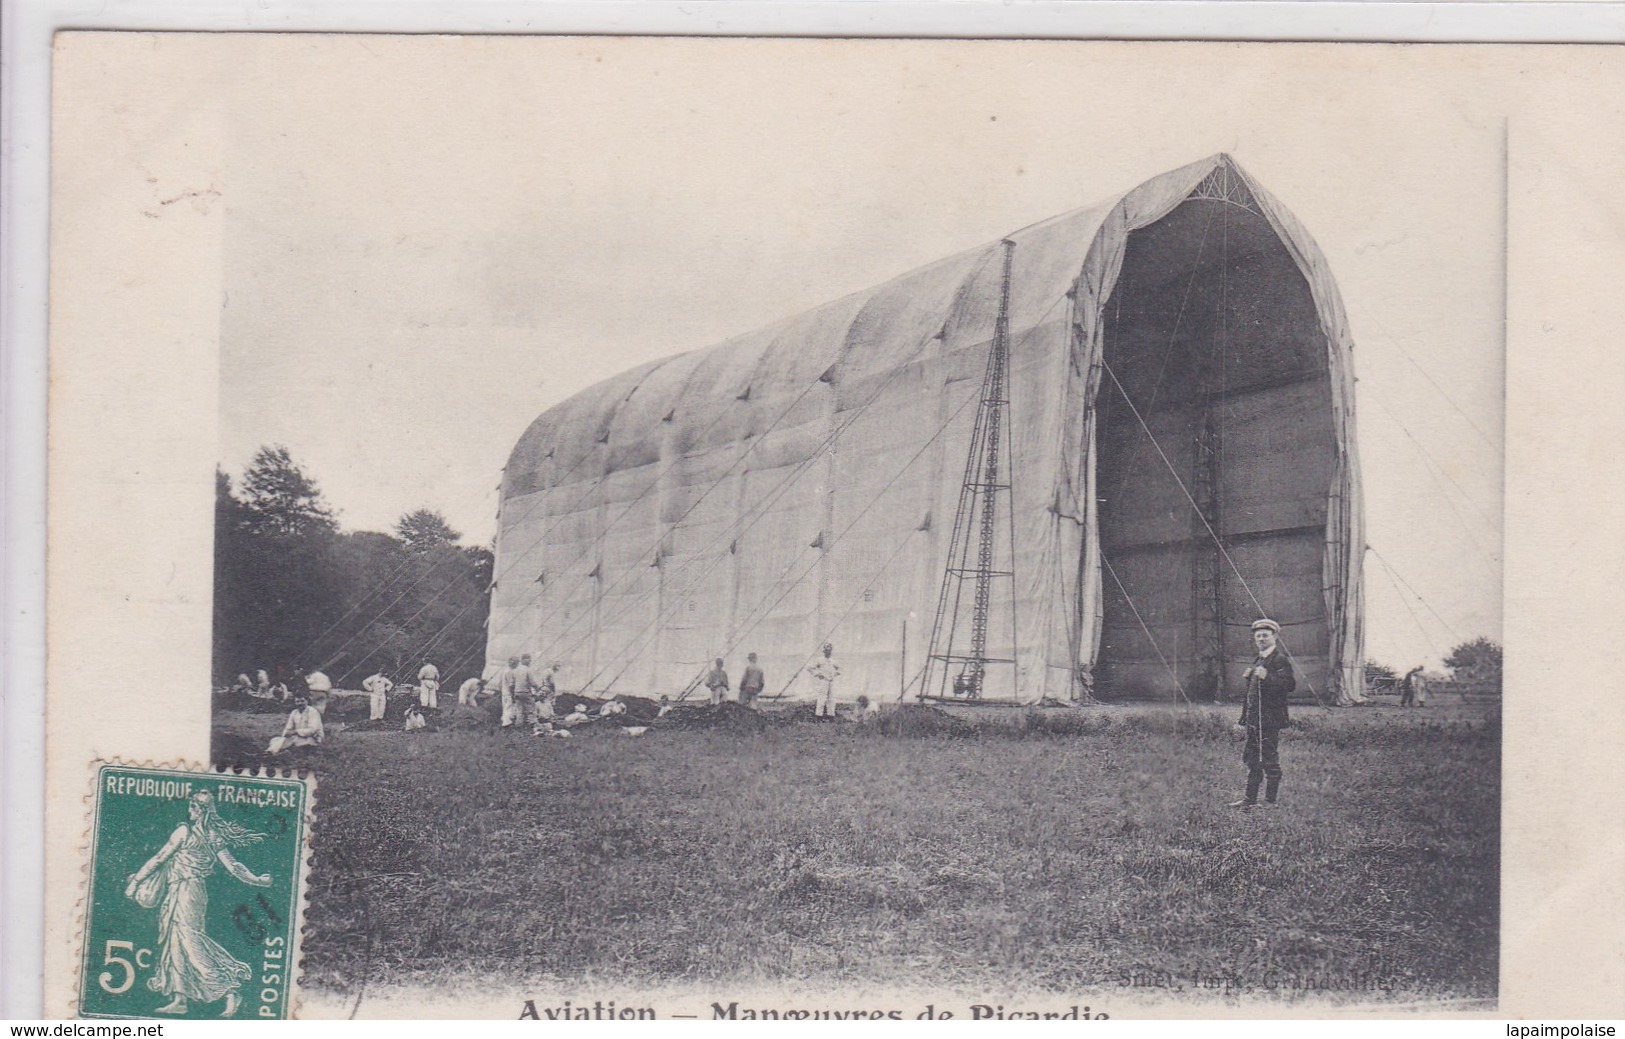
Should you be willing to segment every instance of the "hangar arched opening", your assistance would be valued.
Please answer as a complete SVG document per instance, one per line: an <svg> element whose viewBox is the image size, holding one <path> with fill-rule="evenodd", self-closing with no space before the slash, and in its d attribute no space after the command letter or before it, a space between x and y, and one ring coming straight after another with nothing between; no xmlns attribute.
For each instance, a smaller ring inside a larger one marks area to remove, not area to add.
<svg viewBox="0 0 1625 1039"><path fill-rule="evenodd" d="M1225 155L1167 172L1104 202L1011 233L1012 271L1002 277L997 241L708 349L678 354L611 378L544 412L518 441L504 472L486 667L522 652L561 665L559 688L595 694L682 695L720 655L736 677L746 652L758 653L772 695L811 696L807 670L825 640L836 644L840 698L905 699L920 677L963 479L976 401L1002 299L1007 299L1014 573L989 615L1013 620L988 634L988 655L1015 659L985 696L1019 703L1076 702L1092 695L1206 699L1247 659L1246 624L1260 611L1277 617L1306 689L1328 699L1358 696L1361 663L1360 492L1354 444L1352 346L1335 284L1319 249L1293 216Z"/></svg>
<svg viewBox="0 0 1625 1039"><path fill-rule="evenodd" d="M1099 417L1099 521L1104 595L1096 680L1104 695L1210 700L1241 692L1237 675L1252 657L1249 623L1264 611L1279 621L1307 688L1328 688L1328 604L1321 584L1337 449L1327 340L1308 281L1242 179L1222 168L1161 220L1128 234L1120 275L1104 307L1104 373L1096 404Z"/></svg>

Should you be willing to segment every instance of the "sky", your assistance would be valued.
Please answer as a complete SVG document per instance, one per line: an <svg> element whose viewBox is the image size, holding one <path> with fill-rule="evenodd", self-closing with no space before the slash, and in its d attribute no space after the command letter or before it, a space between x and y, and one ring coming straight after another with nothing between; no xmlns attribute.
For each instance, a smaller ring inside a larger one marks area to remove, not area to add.
<svg viewBox="0 0 1625 1039"><path fill-rule="evenodd" d="M1443 62L1439 48L1021 43L267 36L236 53L225 82L219 460L237 475L262 444L282 444L318 483L346 529L384 530L413 508L436 508L474 545L493 538L500 471L520 434L542 411L597 381L646 361L718 342L1099 199L1213 152L1227 151L1306 225L1338 279L1356 344L1357 413L1368 531L1368 657L1398 666L1437 665L1453 644L1481 634L1500 639L1505 367L1503 334L1505 101L1464 61Z"/></svg>

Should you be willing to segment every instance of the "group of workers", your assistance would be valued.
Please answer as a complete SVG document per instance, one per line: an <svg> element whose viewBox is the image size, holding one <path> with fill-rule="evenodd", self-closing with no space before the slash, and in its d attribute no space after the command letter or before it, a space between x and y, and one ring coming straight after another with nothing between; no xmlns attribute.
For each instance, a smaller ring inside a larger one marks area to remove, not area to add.
<svg viewBox="0 0 1625 1039"><path fill-rule="evenodd" d="M380 671L363 680L361 684L369 697L369 721L384 720L389 694L397 685L387 676ZM422 709L439 710L440 671L434 664L426 662L418 671L416 688L420 718Z"/></svg>
<svg viewBox="0 0 1625 1039"><path fill-rule="evenodd" d="M238 692L259 698L287 702L297 695L308 693L324 693L332 690L331 680L321 670L315 670L306 675L301 667L296 667L274 678L264 669L257 669L252 677L246 672L239 674L232 688Z"/></svg>
<svg viewBox="0 0 1625 1039"><path fill-rule="evenodd" d="M560 716L556 710L558 662L543 670L535 668L530 653L510 657L505 668L489 678L469 677L457 689L457 705L479 707L492 696L500 697L500 729L514 731L528 730L538 736L563 736L572 726L625 713L627 705L614 698L591 712L584 704ZM273 682L265 670L238 675L237 687L250 695L293 703L282 732L271 741L268 751L274 755L293 748L319 745L324 737L321 703L335 689L330 678L318 669L306 673L295 667L292 679ZM713 707L730 702L749 707L763 695L767 679L755 653L751 652L736 690L726 671L724 658L717 657L701 681ZM825 642L818 657L805 670L815 683L815 716L830 719L836 715L835 686L842 669L834 659L833 645ZM417 671L416 702L405 711L405 728L410 731L427 727L426 713L440 708L441 673L434 663L425 662ZM361 681L369 700L369 721L382 721L396 683L380 670ZM859 721L877 718L880 706L859 695L856 706ZM661 696L659 715L666 715L674 707L670 697ZM641 734L641 728L622 726L628 733Z"/></svg>
<svg viewBox="0 0 1625 1039"><path fill-rule="evenodd" d="M765 687L765 675L753 651L747 655L747 662L736 693L731 687L723 658L717 657L702 681L709 693L709 702L713 707L728 701L750 706L761 696ZM805 670L814 681L815 689L814 705L816 718L833 718L836 714L835 687L842 670L834 658L832 643L824 643L819 656ZM878 716L879 704L870 702L867 696L856 697L857 714L861 721Z"/></svg>
<svg viewBox="0 0 1625 1039"><path fill-rule="evenodd" d="M1289 726L1288 697L1297 687L1291 659L1279 644L1280 624L1262 617L1251 625L1256 657L1243 673L1247 691L1237 728L1245 742L1242 761L1247 771L1245 792L1234 806L1246 809L1276 806L1283 778L1278 749L1281 730ZM508 658L507 667L488 681L472 676L459 687L458 704L479 706L481 697L500 695L502 730L529 729L536 736L568 736L570 727L623 714L627 705L613 698L593 711L581 703L561 718L555 712L557 662L538 675L528 654ZM765 689L765 673L751 652L735 694L722 658L716 658L702 680L713 708L729 701L750 706ZM321 714L304 691L292 695L295 704L280 735L272 740L268 749L272 755L294 747L320 745L324 733ZM805 669L817 686L815 715L822 718L835 716L834 688L841 671L827 642L815 662ZM439 670L427 662L418 671L418 703L407 711L407 730L426 726L422 710L438 708ZM380 672L362 682L371 699L371 719L383 719L387 696L395 684ZM1417 669L1403 679L1408 702L1425 702L1425 680ZM331 692L331 681L318 670L302 677L310 693ZM866 722L878 716L879 707L865 696L857 697L857 720ZM264 671L259 672L259 689L273 690ZM660 716L673 708L669 697L661 697ZM640 736L643 726L623 727L624 732ZM254 687L243 674L239 684Z"/></svg>
<svg viewBox="0 0 1625 1039"><path fill-rule="evenodd" d="M554 718L554 703L557 692L555 677L561 666L556 662L539 675L533 667L533 659L530 654L509 657L506 668L490 680L471 686L475 679L463 685L469 696L466 700L460 695L459 702L477 704L479 696L495 694L501 699L500 728L505 729L531 727L533 731L547 730Z"/></svg>
<svg viewBox="0 0 1625 1039"><path fill-rule="evenodd" d="M322 709L326 699L334 690L332 679L319 669L306 673L295 667L292 681L282 680L272 683L264 669L256 671L257 682L245 674L238 675L237 688L255 697L291 702L292 706L281 733L270 741L266 751L274 755L295 748L321 745L325 737ZM417 702L406 710L405 728L409 731L426 727L425 709L437 709L440 678L438 667L426 662L418 671ZM380 671L364 680L362 686L369 696L369 721L384 720L388 695L397 685Z"/></svg>

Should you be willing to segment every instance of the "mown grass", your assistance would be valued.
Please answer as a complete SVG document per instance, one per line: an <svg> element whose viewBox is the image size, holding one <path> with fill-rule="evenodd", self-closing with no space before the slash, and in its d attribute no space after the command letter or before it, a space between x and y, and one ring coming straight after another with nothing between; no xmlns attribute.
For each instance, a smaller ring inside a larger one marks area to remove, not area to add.
<svg viewBox="0 0 1625 1039"><path fill-rule="evenodd" d="M1357 998L1493 998L1498 936L1499 726L1493 717L1367 710L1308 712L1283 742L1285 808L1270 812L1227 809L1243 778L1229 710L1046 712L1016 724L937 724L908 727L778 722L756 732L656 730L637 740L606 732L566 741L472 731L339 733L306 761L320 773L316 857L305 947L306 982L338 989L431 976L579 981L978 985L1020 979L1024 987L1061 992L1140 986L1286 997L1354 984ZM256 734L275 719L224 716L221 729Z"/></svg>

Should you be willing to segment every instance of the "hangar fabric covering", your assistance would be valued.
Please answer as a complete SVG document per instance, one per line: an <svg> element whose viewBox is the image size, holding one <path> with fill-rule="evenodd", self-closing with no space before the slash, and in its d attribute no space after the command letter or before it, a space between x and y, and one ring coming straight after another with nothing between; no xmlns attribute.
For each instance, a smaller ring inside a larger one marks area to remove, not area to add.
<svg viewBox="0 0 1625 1039"><path fill-rule="evenodd" d="M1015 232L1009 285L1009 456L1016 574L996 587L986 651L1016 664L988 669L984 697L1024 703L1103 697L1204 700L1237 695L1251 651L1249 623L1262 612L1278 620L1305 695L1346 702L1362 689L1362 510L1355 442L1352 346L1340 297L1322 254L1297 220L1224 154L1157 176L1114 199ZM997 241L721 345L657 361L597 384L542 414L519 440L504 471L487 668L528 651L540 666L560 662L559 689L674 697L693 688L713 657L724 657L736 685L747 652L758 653L770 695L811 696L810 666L823 643L833 642L840 699L916 696L1004 281Z"/></svg>

